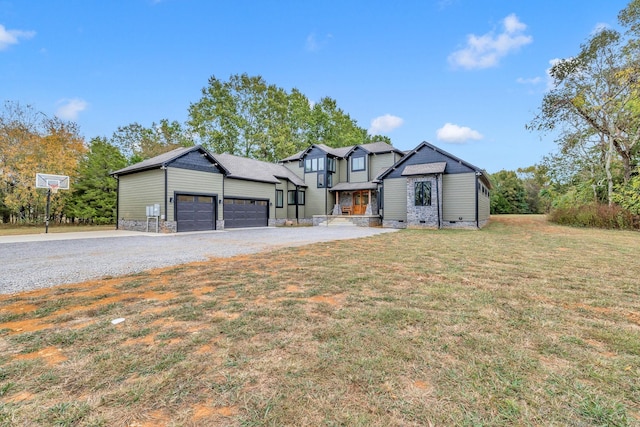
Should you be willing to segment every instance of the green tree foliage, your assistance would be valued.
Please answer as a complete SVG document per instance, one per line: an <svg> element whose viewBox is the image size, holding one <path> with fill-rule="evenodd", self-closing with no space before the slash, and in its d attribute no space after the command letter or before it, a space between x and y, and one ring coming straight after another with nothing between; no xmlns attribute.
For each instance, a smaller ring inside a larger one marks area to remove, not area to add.
<svg viewBox="0 0 640 427"><path fill-rule="evenodd" d="M640 215L640 166L634 176L625 184L620 184L616 189L613 200L623 208L636 215Z"/></svg>
<svg viewBox="0 0 640 427"><path fill-rule="evenodd" d="M527 195L522 181L514 171L502 170L491 175L492 187L490 205L492 214L514 214L529 213L526 199Z"/></svg>
<svg viewBox="0 0 640 427"><path fill-rule="evenodd" d="M69 202L65 208L66 216L79 219L80 221L98 224L106 224L115 223L117 180L108 174L113 171L127 166L127 160L118 148L108 142L106 138L98 137L91 140L88 151L79 162L78 171L78 178L75 182Z"/></svg>
<svg viewBox="0 0 640 427"><path fill-rule="evenodd" d="M117 147L130 163L136 163L179 147L190 146L194 144L191 137L179 122L166 119L162 119L157 123L153 122L151 127L147 128L136 122L128 125L119 127L114 133L111 138L111 144Z"/></svg>
<svg viewBox="0 0 640 427"><path fill-rule="evenodd" d="M559 132L557 153L547 157L543 163L547 166L551 183L544 192L554 197L552 206L565 208L580 205L607 203L611 208L613 202L625 207L625 197L631 197L633 193L623 190L633 188L630 182L640 160L640 42L640 0L633 0L619 15L619 22L628 29L626 35L611 29L605 29L591 36L581 47L577 55L557 62L549 72L556 82L555 88L546 94L539 113L529 125L529 129L545 132L553 130Z"/></svg>
<svg viewBox="0 0 640 427"><path fill-rule="evenodd" d="M197 135L204 146L214 152L223 152L273 162L291 155L314 143L321 143L335 147L364 143L368 141L366 130L357 126L356 121L338 107L336 101L328 97L323 98L312 106L307 97L295 88L290 92L268 83L260 76L250 76L246 74L231 75L229 81L223 81L213 76L208 80L208 86L202 89L202 96L200 100L190 105L188 125L193 133Z"/></svg>
<svg viewBox="0 0 640 427"><path fill-rule="evenodd" d="M549 211L551 201L548 196L550 187L550 182L547 168L543 165L535 165L525 168L518 168L517 175L521 181L525 191L526 198L527 212L536 214L545 213Z"/></svg>

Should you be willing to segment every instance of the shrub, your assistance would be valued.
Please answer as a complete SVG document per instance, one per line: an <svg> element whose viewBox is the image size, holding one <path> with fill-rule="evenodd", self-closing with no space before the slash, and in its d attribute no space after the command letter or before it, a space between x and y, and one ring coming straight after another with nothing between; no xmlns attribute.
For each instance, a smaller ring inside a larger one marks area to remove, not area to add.
<svg viewBox="0 0 640 427"><path fill-rule="evenodd" d="M589 204L559 207L551 211L549 217L550 221L560 224L581 227L587 227L611 229L629 229L640 230L640 216L634 215L630 212L616 205L611 206L594 203Z"/></svg>

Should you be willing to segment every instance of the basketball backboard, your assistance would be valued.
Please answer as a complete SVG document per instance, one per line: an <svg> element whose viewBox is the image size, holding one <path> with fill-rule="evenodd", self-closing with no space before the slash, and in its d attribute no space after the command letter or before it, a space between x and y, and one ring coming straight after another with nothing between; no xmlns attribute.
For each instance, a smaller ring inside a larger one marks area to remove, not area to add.
<svg viewBox="0 0 640 427"><path fill-rule="evenodd" d="M55 192L60 189L65 190L69 190L69 176L49 174L37 173L36 176L36 188L45 188L51 190Z"/></svg>

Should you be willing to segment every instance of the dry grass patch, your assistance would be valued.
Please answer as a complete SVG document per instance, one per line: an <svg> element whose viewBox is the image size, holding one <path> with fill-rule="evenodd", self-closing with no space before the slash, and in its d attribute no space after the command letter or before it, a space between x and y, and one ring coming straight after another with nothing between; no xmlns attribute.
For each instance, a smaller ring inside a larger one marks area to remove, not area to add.
<svg viewBox="0 0 640 427"><path fill-rule="evenodd" d="M0 297L0 425L65 425L96 426L127 425L570 425L636 425L640 423L640 302L639 267L640 237L637 233L575 229L550 225L541 217L498 217L483 231L405 231L364 239L327 243L151 271L141 274ZM114 326L110 320L122 317L125 321Z"/></svg>

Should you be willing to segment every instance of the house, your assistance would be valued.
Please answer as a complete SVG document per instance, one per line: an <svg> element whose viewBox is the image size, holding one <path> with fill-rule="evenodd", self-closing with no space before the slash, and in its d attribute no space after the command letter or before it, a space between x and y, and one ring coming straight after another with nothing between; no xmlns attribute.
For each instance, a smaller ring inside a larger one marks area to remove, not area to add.
<svg viewBox="0 0 640 427"><path fill-rule="evenodd" d="M117 227L125 229L148 230L150 220L165 232L174 232L281 225L288 221L313 225L325 224L339 217L361 226L379 226L399 228L416 227L438 228L453 227L481 228L488 221L490 183L484 171L425 142L412 151L406 153L383 142L336 148L317 143L276 164L225 154L212 154L200 146L179 148L112 173L118 180Z"/></svg>

